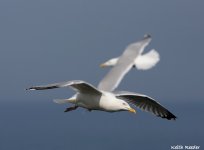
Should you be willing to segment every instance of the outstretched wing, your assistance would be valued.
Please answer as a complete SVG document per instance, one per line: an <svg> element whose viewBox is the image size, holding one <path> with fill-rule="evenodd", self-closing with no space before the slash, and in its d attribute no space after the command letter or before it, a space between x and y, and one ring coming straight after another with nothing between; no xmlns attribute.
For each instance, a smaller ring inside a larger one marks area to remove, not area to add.
<svg viewBox="0 0 204 150"><path fill-rule="evenodd" d="M117 87L125 75L127 74L134 64L134 62L137 56L141 54L145 47L149 44L151 40L151 36L147 35L149 36L145 36L145 38L140 41L133 43L128 46L123 53L119 58L116 65L111 69L108 73L100 82L98 86L98 89L106 91L114 91Z"/></svg>
<svg viewBox="0 0 204 150"><path fill-rule="evenodd" d="M58 88L66 87L70 87L76 91L82 93L89 93L101 95L101 92L98 90L92 85L84 81L78 80L72 80L74 81L70 81L58 83L51 84L39 86L33 86L25 90L44 90Z"/></svg>
<svg viewBox="0 0 204 150"><path fill-rule="evenodd" d="M144 111L150 112L154 114L159 117L168 119L169 120L173 119L174 121L177 117L174 115L164 107L153 99L154 98L149 97L145 95L133 93L125 92L120 92L115 94L117 98L123 99L124 100L130 103L131 103L137 107L143 110Z"/></svg>

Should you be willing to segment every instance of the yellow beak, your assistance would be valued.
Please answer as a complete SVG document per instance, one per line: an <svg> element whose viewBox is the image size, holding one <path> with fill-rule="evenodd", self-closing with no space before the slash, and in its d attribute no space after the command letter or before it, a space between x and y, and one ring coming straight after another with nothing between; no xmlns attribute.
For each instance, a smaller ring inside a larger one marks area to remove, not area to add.
<svg viewBox="0 0 204 150"><path fill-rule="evenodd" d="M132 108L128 109L129 112L136 113L136 110Z"/></svg>
<svg viewBox="0 0 204 150"><path fill-rule="evenodd" d="M105 68L107 66L104 64L105 63L101 64L100 65L101 68Z"/></svg>

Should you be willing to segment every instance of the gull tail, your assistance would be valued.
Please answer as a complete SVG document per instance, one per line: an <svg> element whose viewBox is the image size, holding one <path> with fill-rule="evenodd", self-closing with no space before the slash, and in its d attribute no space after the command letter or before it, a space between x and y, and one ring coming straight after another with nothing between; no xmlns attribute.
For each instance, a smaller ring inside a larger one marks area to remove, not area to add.
<svg viewBox="0 0 204 150"><path fill-rule="evenodd" d="M76 102L76 95L74 95L74 96L68 99L55 99L52 101L58 104L70 103L75 104Z"/></svg>
<svg viewBox="0 0 204 150"><path fill-rule="evenodd" d="M158 52L155 50L153 49L151 50L147 53L143 55L137 57L135 63L136 68L142 70L146 70L150 69L156 65L159 61L160 60L160 56Z"/></svg>
<svg viewBox="0 0 204 150"><path fill-rule="evenodd" d="M71 102L69 100L69 99L55 99L52 101L58 104L62 104Z"/></svg>

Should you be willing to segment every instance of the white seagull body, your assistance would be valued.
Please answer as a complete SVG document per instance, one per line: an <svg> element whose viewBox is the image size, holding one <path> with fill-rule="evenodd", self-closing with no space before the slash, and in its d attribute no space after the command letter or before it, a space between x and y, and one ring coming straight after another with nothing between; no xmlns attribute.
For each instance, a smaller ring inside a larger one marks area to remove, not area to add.
<svg viewBox="0 0 204 150"><path fill-rule="evenodd" d="M90 84L83 81L77 80L73 80L75 81L70 81L66 82L50 84L49 85L37 86L30 87L30 88L26 90L42 90L58 88L65 87L70 87L76 91L77 92L74 96L69 99L66 99L54 100L55 102L60 104L63 103L71 103L75 105L74 107L66 108L65 112L69 111L74 110L78 107L82 107L87 109L91 111L92 110L98 110L110 112L127 111L129 111L135 113L135 109L131 108L129 104L130 103L131 103L141 109L152 113L160 117L165 118L169 120L174 119L176 119L176 116L175 116L165 108L161 105L151 98L145 95L127 92L108 92L100 90L96 88Z"/></svg>
<svg viewBox="0 0 204 150"><path fill-rule="evenodd" d="M151 42L151 36L149 35L145 35L143 39L137 42L131 44L126 47L128 48L126 48L121 56L116 58L113 58L104 63L99 66L104 67L112 66L113 67L108 73L101 81L98 86L99 89L107 91L114 91L120 83L121 81L124 77L130 70L132 67L136 67L137 69L146 70L151 68L157 64L159 62L160 58L159 53L155 50L153 49L148 52L149 53L143 54L141 53L143 52L145 47Z"/></svg>

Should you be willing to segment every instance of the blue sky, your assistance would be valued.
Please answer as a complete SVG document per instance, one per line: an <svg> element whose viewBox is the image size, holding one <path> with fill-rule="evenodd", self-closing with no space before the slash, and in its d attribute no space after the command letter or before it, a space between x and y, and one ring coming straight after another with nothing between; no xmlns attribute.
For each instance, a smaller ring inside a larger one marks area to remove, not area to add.
<svg viewBox="0 0 204 150"><path fill-rule="evenodd" d="M202 106L204 85L203 80L204 75L203 64L204 50L203 46L204 32L204 1L199 0L195 1L190 0L168 1L157 0L151 1L143 0L139 1L131 0L105 0L101 1L89 0L37 0L33 1L23 0L0 0L0 7L0 92L0 113L1 123L0 146L1 150L15 149L19 150L36 149L40 150L51 149L111 149L157 149L170 149L170 146L179 144L186 145L193 144L202 146L203 132L203 121L198 114L203 114ZM174 122L164 120L140 111L135 115L128 113L108 113L96 111L89 113L82 109L69 113L62 113L66 106L58 105L52 102L52 99L70 97L74 92L69 89L61 89L30 92L23 90L29 86L77 79L84 80L95 85L104 77L108 70L99 68L99 64L110 58L119 56L127 45L142 38L145 33L151 34L153 40L144 52L154 48L160 53L161 59L157 66L150 70L146 71L131 70L124 79L118 89L142 93L153 97L175 114L179 118Z"/></svg>
<svg viewBox="0 0 204 150"><path fill-rule="evenodd" d="M156 67L148 71L142 71L132 70L125 78L118 89L133 91L147 94L163 101L200 101L203 97L203 82L202 77L204 76L203 65L203 57L204 53L203 46L204 20L202 18L204 13L202 1L178 1L174 2L170 1L166 2L160 1L135 1L131 0L125 1L82 1L53 1L26 1L20 0L0 1L0 15L1 19L0 38L1 42L0 49L1 53L0 57L1 79L1 98L7 100L17 99L22 100L29 98L22 89L34 84L43 84L67 80L78 79L85 80L95 85L101 80L103 76L107 73L108 69L101 69L97 66L102 62L112 57L120 55L126 46L130 43L142 38L145 33L151 34L153 38L152 42L145 51L154 48L161 54L161 60Z"/></svg>

